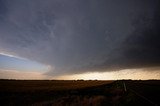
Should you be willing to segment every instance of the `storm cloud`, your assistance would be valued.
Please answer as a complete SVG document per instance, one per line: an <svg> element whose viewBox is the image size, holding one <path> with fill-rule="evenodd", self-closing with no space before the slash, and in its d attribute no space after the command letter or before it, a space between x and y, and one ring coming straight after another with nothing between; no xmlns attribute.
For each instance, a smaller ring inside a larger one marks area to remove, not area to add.
<svg viewBox="0 0 160 106"><path fill-rule="evenodd" d="M36 61L43 64L51 66L50 71L45 74L54 75L60 75L81 73L98 71L98 72L132 68L143 68L155 66L159 66L160 64L160 16L160 4L159 0L111 0L44 0L0 0L0 52L4 52L21 57Z"/></svg>

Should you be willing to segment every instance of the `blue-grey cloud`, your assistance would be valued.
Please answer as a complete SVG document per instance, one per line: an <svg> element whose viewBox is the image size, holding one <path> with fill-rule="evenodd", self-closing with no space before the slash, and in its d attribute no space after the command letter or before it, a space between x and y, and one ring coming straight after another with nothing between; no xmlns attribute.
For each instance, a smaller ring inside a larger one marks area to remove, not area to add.
<svg viewBox="0 0 160 106"><path fill-rule="evenodd" d="M54 75L69 74L80 73L88 71L104 71L122 68L129 68L131 67L136 68L140 63L140 67L145 67L152 64L156 64L156 65L160 63L159 40L158 33L159 35L159 24L157 24L159 17L159 10L159 1L157 0L152 1L150 0L143 1L133 0L129 1L125 0L121 1L117 0L116 1L106 0L50 0L0 0L0 51L4 51L9 52L16 54L21 57L27 58L44 64L52 66L52 70L48 73Z"/></svg>

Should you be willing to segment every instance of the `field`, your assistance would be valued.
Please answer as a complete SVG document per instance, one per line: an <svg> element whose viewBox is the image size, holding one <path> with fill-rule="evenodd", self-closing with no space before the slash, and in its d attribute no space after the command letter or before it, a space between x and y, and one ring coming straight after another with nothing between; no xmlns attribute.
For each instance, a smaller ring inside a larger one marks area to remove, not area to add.
<svg viewBox="0 0 160 106"><path fill-rule="evenodd" d="M0 80L0 105L3 106L17 105L46 106L84 106L108 106L106 105L113 106L124 106L145 105L158 105L160 104L159 100L160 96L160 81L158 80L151 80L143 81L139 80L135 81L130 80L110 81L106 81L90 80L86 81L80 80L30 80Z"/></svg>

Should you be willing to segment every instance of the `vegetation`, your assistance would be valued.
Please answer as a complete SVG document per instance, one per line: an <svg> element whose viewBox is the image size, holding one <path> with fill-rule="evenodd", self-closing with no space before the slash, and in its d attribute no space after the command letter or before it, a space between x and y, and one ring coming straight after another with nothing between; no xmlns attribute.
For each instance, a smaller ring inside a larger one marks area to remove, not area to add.
<svg viewBox="0 0 160 106"><path fill-rule="evenodd" d="M160 82L159 80L155 81L156 80L142 81L141 80L135 81L130 80L112 81L100 81L96 80L92 81L90 80L86 81L80 80L71 80L67 81L63 80L0 80L0 96L1 106L6 105L10 106L11 105L22 105L43 106L47 106L45 105L54 106L79 106L83 105L88 106L107 106L105 105L114 106L124 106L145 105L158 105L159 103L158 97L160 92ZM124 85L126 86L126 90L124 89Z"/></svg>

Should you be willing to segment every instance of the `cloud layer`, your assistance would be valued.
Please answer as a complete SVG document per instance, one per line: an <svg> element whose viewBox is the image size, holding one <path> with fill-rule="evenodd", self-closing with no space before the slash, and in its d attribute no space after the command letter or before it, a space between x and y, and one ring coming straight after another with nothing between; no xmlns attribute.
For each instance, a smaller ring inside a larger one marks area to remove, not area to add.
<svg viewBox="0 0 160 106"><path fill-rule="evenodd" d="M121 1L117 0L115 1L107 0L66 0L13 0L0 0L0 52L5 52L42 63L51 67L50 71L45 74L54 75L58 75L73 74L94 71L109 71L123 69L153 66L159 66L160 60L160 30L159 32L160 24L160 10L159 6L160 6L159 0L150 1L152 0L143 1L133 0L130 1L126 0Z"/></svg>

